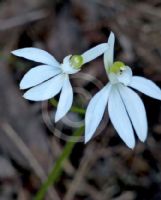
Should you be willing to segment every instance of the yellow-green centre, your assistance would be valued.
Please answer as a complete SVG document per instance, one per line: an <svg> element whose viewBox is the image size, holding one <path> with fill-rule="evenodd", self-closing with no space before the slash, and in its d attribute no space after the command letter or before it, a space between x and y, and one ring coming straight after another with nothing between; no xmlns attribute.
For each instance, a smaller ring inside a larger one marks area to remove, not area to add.
<svg viewBox="0 0 161 200"><path fill-rule="evenodd" d="M77 69L80 69L83 63L83 57L80 55L73 55L70 60L72 66Z"/></svg>
<svg viewBox="0 0 161 200"><path fill-rule="evenodd" d="M116 63L115 61L111 67L110 65L109 72L110 73L115 73L115 74L119 73L123 70L125 69L125 64L124 63L120 61L116 61Z"/></svg>

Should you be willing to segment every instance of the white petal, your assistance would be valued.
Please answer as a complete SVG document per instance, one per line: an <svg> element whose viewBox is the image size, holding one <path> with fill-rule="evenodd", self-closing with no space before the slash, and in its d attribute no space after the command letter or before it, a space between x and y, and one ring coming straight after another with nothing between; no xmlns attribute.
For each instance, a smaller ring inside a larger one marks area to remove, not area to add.
<svg viewBox="0 0 161 200"><path fill-rule="evenodd" d="M27 100L37 101L41 101L49 99L53 97L59 93L63 85L64 80L65 76L64 74L61 74L39 85L34 87L29 90L24 94L24 98L29 99Z"/></svg>
<svg viewBox="0 0 161 200"><path fill-rule="evenodd" d="M61 73L61 70L58 68L53 66L45 65L42 65L35 67L29 70L24 76L20 83L20 89L26 89L32 87L41 83L51 78L60 73Z"/></svg>
<svg viewBox="0 0 161 200"><path fill-rule="evenodd" d="M108 44L107 43L103 43L99 45L98 45L95 47L94 47L87 51L82 54L83 60L83 64L87 63L93 60L103 54L108 48Z"/></svg>
<svg viewBox="0 0 161 200"><path fill-rule="evenodd" d="M69 80L69 76L67 74L63 85L63 86L60 96L58 105L55 117L55 122L59 121L61 118L65 116L65 115L70 109L72 105L73 99L73 92L71 84Z"/></svg>
<svg viewBox="0 0 161 200"><path fill-rule="evenodd" d="M144 94L156 99L161 100L161 89L153 82L152 81L142 77L137 76L133 76L131 81L129 85L131 87L143 93L144 93Z"/></svg>
<svg viewBox="0 0 161 200"><path fill-rule="evenodd" d="M147 136L147 120L145 108L143 103L139 96L133 91L129 88L122 85L120 85L119 88L120 93L127 111L132 122L134 128L140 140L144 142Z"/></svg>
<svg viewBox="0 0 161 200"><path fill-rule="evenodd" d="M118 81L124 84L124 85L128 85L130 82L132 78L132 71L130 67L126 66L126 69L121 73L122 74L118 76Z"/></svg>
<svg viewBox="0 0 161 200"><path fill-rule="evenodd" d="M113 86L113 87L110 94L108 108L110 118L112 123L117 131L119 135L129 148L134 148L135 144L135 140L133 131L131 123L127 113L124 105L121 98L117 88L117 86Z"/></svg>
<svg viewBox="0 0 161 200"><path fill-rule="evenodd" d="M108 48L106 52L104 54L104 65L107 72L108 70L108 68L113 64L114 60L114 49L115 37L113 32L111 32L108 40Z"/></svg>
<svg viewBox="0 0 161 200"><path fill-rule="evenodd" d="M11 52L13 54L19 57L22 57L26 59L41 63L54 66L58 67L59 66L59 62L57 62L57 60L51 55L47 52L41 49L35 48L24 48L16 50L15 50Z"/></svg>
<svg viewBox="0 0 161 200"><path fill-rule="evenodd" d="M93 135L97 128L103 116L107 103L109 95L111 88L111 84L107 84L104 88L99 91L91 100L87 108L86 114L85 117L85 143L89 141Z"/></svg>

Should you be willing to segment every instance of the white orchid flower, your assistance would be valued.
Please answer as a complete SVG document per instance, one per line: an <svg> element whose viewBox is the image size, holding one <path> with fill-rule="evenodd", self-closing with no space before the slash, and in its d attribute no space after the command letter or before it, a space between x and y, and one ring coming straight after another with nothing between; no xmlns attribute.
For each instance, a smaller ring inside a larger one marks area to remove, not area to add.
<svg viewBox="0 0 161 200"><path fill-rule="evenodd" d="M83 64L87 63L104 53L107 49L107 43L103 43L87 51L81 55L70 55L64 58L63 63L60 64L54 57L45 51L37 48L25 48L12 51L12 54L16 55L16 56L25 58L29 60L37 62L43 64L33 68L27 72L20 83L20 89L30 89L24 94L24 98L34 101L40 101L47 100L54 97L60 92L61 92L59 101L55 118L56 122L62 118L70 110L73 100L73 92L71 84L69 78L69 74L73 74L79 72Z"/></svg>
<svg viewBox="0 0 161 200"><path fill-rule="evenodd" d="M114 45L115 37L112 32L109 37L108 42L109 48L104 54L104 63L107 74L110 82L93 97L90 102L87 109L85 119L85 142L89 141L95 132L103 116L107 104L108 102L108 110L110 119L114 127L123 141L124 141L129 148L134 148L135 144L135 140L133 127L139 139L144 142L147 136L147 119L145 109L142 101L138 95L131 89L129 87L139 91L151 97L156 99L161 100L161 90L156 84L149 80L145 78L137 76L132 76L132 70L122 62L113 62L114 54Z"/></svg>

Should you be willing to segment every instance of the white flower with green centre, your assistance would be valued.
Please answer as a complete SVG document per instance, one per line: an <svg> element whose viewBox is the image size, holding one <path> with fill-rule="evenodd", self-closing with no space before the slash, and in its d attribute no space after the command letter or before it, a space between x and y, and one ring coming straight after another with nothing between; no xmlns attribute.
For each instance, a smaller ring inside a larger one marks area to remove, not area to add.
<svg viewBox="0 0 161 200"><path fill-rule="evenodd" d="M82 65L83 65L91 61L97 57L101 55L106 51L108 46L107 43L103 43L87 51L81 55L70 55L64 58L63 63L59 63L54 57L45 51L37 48L25 48L12 51L12 54L16 55L16 56L25 58L29 60L37 62L42 64L33 68L27 72L20 83L20 89L30 89L24 94L24 98L34 101L40 101L47 100L54 97L60 92L60 97L55 117L56 122L62 118L70 109L72 105L73 99L73 92L71 84L69 79L69 75L77 73L81 69Z"/></svg>
<svg viewBox="0 0 161 200"><path fill-rule="evenodd" d="M103 116L107 104L108 102L108 108L109 116L114 127L122 139L126 144L129 148L134 148L135 144L134 129L140 141L144 142L147 136L147 119L145 109L142 101L138 95L130 88L132 88L141 92L151 97L156 99L161 100L161 90L156 84L149 80L145 78L137 76L132 76L132 70L122 62L113 62L114 54L114 44L115 38L113 33L111 33L108 42L109 48L104 54L104 63L107 74L109 79L109 83L94 96L91 100L89 104L86 112L85 121L85 142L89 141L95 132Z"/></svg>

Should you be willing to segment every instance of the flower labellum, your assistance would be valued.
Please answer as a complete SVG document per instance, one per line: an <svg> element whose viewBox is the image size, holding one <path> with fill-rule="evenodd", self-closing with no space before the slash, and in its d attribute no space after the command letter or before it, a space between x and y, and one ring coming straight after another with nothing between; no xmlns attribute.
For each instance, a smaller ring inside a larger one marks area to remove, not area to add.
<svg viewBox="0 0 161 200"><path fill-rule="evenodd" d="M120 73L120 71L125 69L125 64L123 62L117 61L113 63L113 64L109 69L109 73L117 73L115 74Z"/></svg>
<svg viewBox="0 0 161 200"><path fill-rule="evenodd" d="M156 84L149 80L145 78L137 76L132 76L132 70L122 62L118 61L114 63L114 45L115 37L113 33L111 33L108 40L108 44L109 48L107 50L104 54L104 63L108 78L109 78L109 83L94 96L91 100L87 108L85 119L85 142L89 141L95 132L103 116L108 102L108 108L109 116L114 127L122 139L126 144L129 148L134 148L135 144L134 129L140 141L144 142L147 137L147 118L145 108L143 103L140 97L131 88L139 91L151 97L156 99L161 100L161 90Z"/></svg>
<svg viewBox="0 0 161 200"><path fill-rule="evenodd" d="M60 63L51 55L47 52L43 50L36 48L25 48L16 50L11 52L16 56L21 57L29 60L37 62L42 64L31 69L26 73L20 83L20 89L28 89L28 91L24 94L24 98L34 101L42 101L47 100L55 96L60 92L60 97L55 117L56 122L66 115L66 114L70 109L72 105L73 99L73 90L69 79L69 75L79 72L82 66L83 65L91 61L101 55L106 51L108 47L107 43L103 43L85 52L81 55L70 55L65 57L62 63Z"/></svg>
<svg viewBox="0 0 161 200"><path fill-rule="evenodd" d="M76 55L72 56L70 60L71 64L74 68L78 69L82 66L83 62L83 57L80 55Z"/></svg>

